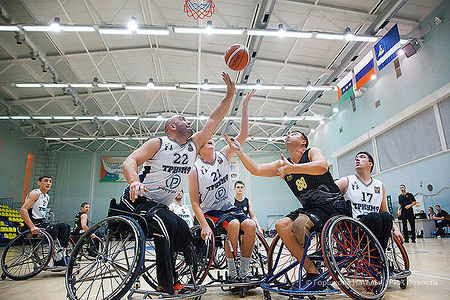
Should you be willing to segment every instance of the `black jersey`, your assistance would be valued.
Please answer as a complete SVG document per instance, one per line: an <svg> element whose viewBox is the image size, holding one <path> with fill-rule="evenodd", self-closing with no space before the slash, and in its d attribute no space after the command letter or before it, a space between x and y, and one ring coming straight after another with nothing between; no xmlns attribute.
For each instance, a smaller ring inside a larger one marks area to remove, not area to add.
<svg viewBox="0 0 450 300"><path fill-rule="evenodd" d="M338 187L334 182L329 170L327 172L321 175L297 174L290 174L285 176L284 179L289 187L305 209L325 205L323 204L331 203L337 200L342 200L343 196ZM307 149L302 156L298 164L306 163L310 162L308 155L310 149ZM291 158L287 159L292 162Z"/></svg>
<svg viewBox="0 0 450 300"><path fill-rule="evenodd" d="M75 234L79 234L83 232L84 232L81 225L81 216L86 213L80 211L80 212L77 213L74 220L74 232Z"/></svg>
<svg viewBox="0 0 450 300"><path fill-rule="evenodd" d="M234 206L240 210L246 215L248 216L249 214L249 202L248 198L245 197L242 201L240 201L235 198L234 205Z"/></svg>

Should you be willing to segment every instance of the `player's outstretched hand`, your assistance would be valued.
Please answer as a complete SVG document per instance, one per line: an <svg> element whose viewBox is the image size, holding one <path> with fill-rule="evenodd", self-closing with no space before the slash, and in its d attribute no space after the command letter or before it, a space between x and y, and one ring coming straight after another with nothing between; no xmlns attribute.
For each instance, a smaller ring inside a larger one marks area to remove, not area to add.
<svg viewBox="0 0 450 300"><path fill-rule="evenodd" d="M227 86L227 95L231 95L231 96L235 94L236 88L235 89L235 84L231 79L228 73L223 72L222 75L222 77Z"/></svg>
<svg viewBox="0 0 450 300"><path fill-rule="evenodd" d="M256 91L256 89L251 90L253 91L248 92L243 102L243 106L246 105L248 105L249 102L251 98L252 98Z"/></svg>
<svg viewBox="0 0 450 300"><path fill-rule="evenodd" d="M285 155L281 155L281 166L279 167L277 175L282 179L287 175L292 173L293 171L293 164L288 161L284 156Z"/></svg>
<svg viewBox="0 0 450 300"><path fill-rule="evenodd" d="M225 140L229 146L229 147L235 151L241 151L241 146L239 142L234 137L230 137L227 133L224 134Z"/></svg>

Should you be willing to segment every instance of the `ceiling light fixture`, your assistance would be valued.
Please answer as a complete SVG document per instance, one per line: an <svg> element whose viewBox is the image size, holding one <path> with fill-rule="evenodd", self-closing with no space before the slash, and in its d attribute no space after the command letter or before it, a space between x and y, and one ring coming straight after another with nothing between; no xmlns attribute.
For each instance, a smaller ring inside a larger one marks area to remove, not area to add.
<svg viewBox="0 0 450 300"><path fill-rule="evenodd" d="M160 112L156 118L156 120L161 121L164 119L161 113Z"/></svg>
<svg viewBox="0 0 450 300"><path fill-rule="evenodd" d="M69 84L71 87L78 88L91 88L94 86L90 83L71 83Z"/></svg>
<svg viewBox="0 0 450 300"><path fill-rule="evenodd" d="M149 78L148 82L146 86L151 89L155 87L154 81L153 78Z"/></svg>
<svg viewBox="0 0 450 300"><path fill-rule="evenodd" d="M202 89L205 90L209 90L209 84L207 79L205 79L202 85Z"/></svg>
<svg viewBox="0 0 450 300"><path fill-rule="evenodd" d="M75 26L63 25L65 26L60 26L62 31L65 32L94 32L95 30L96 29L92 26Z"/></svg>
<svg viewBox="0 0 450 300"><path fill-rule="evenodd" d="M132 16L130 20L127 25L127 28L132 31L136 31L138 29L138 25L136 21L136 17Z"/></svg>
<svg viewBox="0 0 450 300"><path fill-rule="evenodd" d="M120 83L97 83L98 87L103 88L121 88L124 86Z"/></svg>
<svg viewBox="0 0 450 300"><path fill-rule="evenodd" d="M60 22L60 18L55 16L54 21L50 26L49 25L50 31L56 32L60 32L61 30Z"/></svg>
<svg viewBox="0 0 450 300"><path fill-rule="evenodd" d="M306 91L312 91L312 86L311 81L308 80L307 82Z"/></svg>
<svg viewBox="0 0 450 300"><path fill-rule="evenodd" d="M14 25L1 25L0 27L0 31L20 31L19 27Z"/></svg>
<svg viewBox="0 0 450 300"><path fill-rule="evenodd" d="M342 40L344 39L344 35L340 34L322 33L317 33L315 37L318 39L336 40Z"/></svg>
<svg viewBox="0 0 450 300"><path fill-rule="evenodd" d="M68 87L68 84L60 83L44 83L43 86L47 88L64 88Z"/></svg>
<svg viewBox="0 0 450 300"><path fill-rule="evenodd" d="M285 37L286 35L286 30L284 28L283 24L278 24L278 36L281 37Z"/></svg>
<svg viewBox="0 0 450 300"><path fill-rule="evenodd" d="M339 111L339 109L335 107L334 109L333 107L333 112L336 113L340 112Z"/></svg>
<svg viewBox="0 0 450 300"><path fill-rule="evenodd" d="M98 31L100 34L113 35L128 35L132 34L132 31L128 29L120 28L99 28Z"/></svg>
<svg viewBox="0 0 450 300"><path fill-rule="evenodd" d="M119 120L119 116L118 112L115 112L114 119L114 120L118 121Z"/></svg>
<svg viewBox="0 0 450 300"><path fill-rule="evenodd" d="M26 87L30 88L41 87L41 84L39 83L16 83L15 86L18 87Z"/></svg>

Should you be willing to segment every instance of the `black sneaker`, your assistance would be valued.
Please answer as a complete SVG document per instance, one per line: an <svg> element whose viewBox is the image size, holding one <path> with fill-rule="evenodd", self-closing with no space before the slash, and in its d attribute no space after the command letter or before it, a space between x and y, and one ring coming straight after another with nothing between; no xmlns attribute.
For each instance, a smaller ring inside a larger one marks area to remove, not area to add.
<svg viewBox="0 0 450 300"><path fill-rule="evenodd" d="M320 279L316 280L321 274L313 274L307 273L305 277L302 278L302 286L305 286L307 291L321 291L326 289L327 287L328 282L324 279Z"/></svg>
<svg viewBox="0 0 450 300"><path fill-rule="evenodd" d="M58 261L55 261L54 266L61 267L65 267L67 266L65 261L66 260L62 259Z"/></svg>

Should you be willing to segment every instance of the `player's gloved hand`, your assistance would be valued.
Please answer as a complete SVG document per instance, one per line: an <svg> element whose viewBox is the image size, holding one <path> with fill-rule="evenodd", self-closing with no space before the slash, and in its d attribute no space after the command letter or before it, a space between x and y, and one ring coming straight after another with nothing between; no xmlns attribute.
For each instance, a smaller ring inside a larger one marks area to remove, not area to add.
<svg viewBox="0 0 450 300"><path fill-rule="evenodd" d="M135 201L139 195L140 196L142 197L144 194L144 192L148 192L148 190L146 189L144 184L138 181L135 181L130 184L130 201L135 202Z"/></svg>
<svg viewBox="0 0 450 300"><path fill-rule="evenodd" d="M202 227L201 233L201 237L205 240L209 238L213 235L213 233L210 227L209 226L209 225Z"/></svg>

